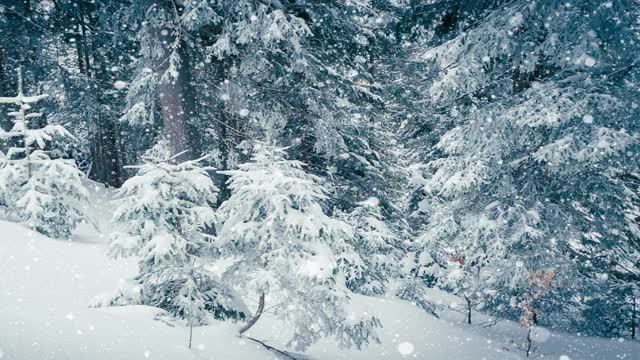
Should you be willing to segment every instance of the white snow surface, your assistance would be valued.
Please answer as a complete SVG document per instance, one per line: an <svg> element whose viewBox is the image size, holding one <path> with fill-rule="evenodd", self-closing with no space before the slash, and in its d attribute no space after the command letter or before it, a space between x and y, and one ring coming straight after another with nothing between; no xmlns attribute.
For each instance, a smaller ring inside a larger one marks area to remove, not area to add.
<svg viewBox="0 0 640 360"><path fill-rule="evenodd" d="M173 321L161 315L161 309L145 306L128 306L105 308L91 308L87 305L99 294L111 292L125 279L131 278L135 272L135 259L114 261L106 257L105 244L109 231L110 210L107 206L111 193L91 183L93 208L92 212L98 229L83 224L71 242L54 240L38 234L19 224L0 221L0 359L33 360L85 360L167 359L184 360L194 359L219 360L279 359L277 355L252 341L236 335L239 323L219 322L194 329L192 350L187 348L188 330L181 321ZM356 310L370 311L382 321L383 328L378 330L382 343L372 345L360 351L338 349L333 339L326 339L308 349L308 358L321 360L432 359L518 359L526 357L512 343L524 339L526 332L515 323L504 320L489 328L478 325L488 318L481 314L474 314L477 325L466 325L462 314L444 311L439 320L409 303L396 299L353 295L351 306ZM640 359L640 344L620 339L598 339L560 333L542 329L534 356L544 354L545 359ZM286 351L287 324L277 321L267 312L248 335L264 341L270 345ZM434 290L432 300L448 307L457 301L453 296Z"/></svg>

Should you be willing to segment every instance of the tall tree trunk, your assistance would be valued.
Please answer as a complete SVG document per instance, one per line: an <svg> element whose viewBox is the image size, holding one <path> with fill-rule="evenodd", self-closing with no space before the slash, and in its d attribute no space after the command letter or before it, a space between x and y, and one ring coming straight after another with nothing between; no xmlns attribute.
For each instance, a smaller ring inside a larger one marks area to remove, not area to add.
<svg viewBox="0 0 640 360"><path fill-rule="evenodd" d="M6 53L6 49L0 46L0 97L9 96L5 93L5 89L8 88L8 84L6 84L7 79L5 76ZM7 106L6 108L3 104L0 108L0 128L7 130L11 128L11 123L6 115L5 117ZM5 154L8 147L8 139L0 139L0 150Z"/></svg>
<svg viewBox="0 0 640 360"><path fill-rule="evenodd" d="M112 186L120 186L122 182L121 169L121 160L119 148L119 130L113 113L102 111L104 107L100 106L100 110L91 121L90 132L92 139L90 143L91 161L91 168L88 175L90 179ZM106 96L105 85L113 83L113 79L107 68L108 59L95 49L95 39L89 38L96 34L90 33L88 23L92 18L92 11L97 10L93 7L100 6L81 2L78 9L79 13L77 25L78 29L76 43L79 71L89 79L95 79L100 90L96 93L96 102L101 105L109 104L112 99ZM94 68L90 68L93 62Z"/></svg>
<svg viewBox="0 0 640 360"><path fill-rule="evenodd" d="M204 102L202 111L214 114L215 130L217 137L217 143L216 144L219 155L220 164L218 166L223 170L229 170L232 165L229 161L230 156L233 151L236 144L240 144L246 137L241 128L241 124L239 124L236 117L226 111L224 103L217 103L214 105L209 105ZM233 66L233 62L227 59L222 59L213 64L209 67L210 71L208 75L213 79L212 82L217 83L223 82L226 78L229 72L229 68ZM216 181L216 185L220 190L217 197L218 205L225 201L230 197L231 193L227 183L229 176L217 172L212 175ZM220 93L227 90L219 89ZM214 96L220 96L223 95L219 93Z"/></svg>
<svg viewBox="0 0 640 360"><path fill-rule="evenodd" d="M94 121L94 126L92 126L92 134L93 140L91 143L91 149L92 163L90 171L88 175L90 179L115 187L120 186L122 182L121 165L118 136L119 133L117 124L105 115L99 114Z"/></svg>
<svg viewBox="0 0 640 360"><path fill-rule="evenodd" d="M227 123L227 117L223 109L217 113L220 114L219 119L223 125L218 127L218 131L219 139L218 148L220 155L222 168L225 170L229 169L228 162L229 150L228 141L228 130L226 125ZM229 177L225 174L217 173L218 181L219 185L218 186L220 190L218 196L218 207L231 196L231 192L227 183Z"/></svg>
<svg viewBox="0 0 640 360"><path fill-rule="evenodd" d="M86 72L86 68L84 62L84 57L81 44L80 35L79 33L75 34L78 35L76 39L74 39L75 43L78 68L81 74L85 74Z"/></svg>
<svg viewBox="0 0 640 360"><path fill-rule="evenodd" d="M5 74L6 54L6 50L1 45L0 47L0 97L5 96L6 96L5 92L6 82Z"/></svg>
<svg viewBox="0 0 640 360"><path fill-rule="evenodd" d="M164 129L164 137L168 142L170 152L176 162L187 160L198 154L192 154L189 138L188 111L186 105L185 94L190 82L187 77L188 59L182 52L186 51L184 42L175 31L176 24L179 14L175 3L169 2L154 7L154 11L163 13L157 17L166 19L165 24L154 29L154 34L162 47L163 55L156 62L156 70L160 79L158 90ZM179 68L173 69L175 73L170 73L171 57L177 55L180 59Z"/></svg>
<svg viewBox="0 0 640 360"><path fill-rule="evenodd" d="M160 102L164 128L164 136L168 142L171 155L175 156L174 161L179 162L194 157L190 153L190 149L188 141L188 129L184 104L184 99L182 93L182 87L180 85L183 79L179 78L172 81L162 81L158 88L160 96Z"/></svg>
<svg viewBox="0 0 640 360"><path fill-rule="evenodd" d="M87 10L85 5L83 1L79 1L79 5L78 28L78 33L79 37L78 41L81 51L83 58L84 68L84 72L87 76L91 76L91 64L89 50L88 52L89 47L88 43L90 42L87 35L88 31L86 21L89 18L86 14Z"/></svg>

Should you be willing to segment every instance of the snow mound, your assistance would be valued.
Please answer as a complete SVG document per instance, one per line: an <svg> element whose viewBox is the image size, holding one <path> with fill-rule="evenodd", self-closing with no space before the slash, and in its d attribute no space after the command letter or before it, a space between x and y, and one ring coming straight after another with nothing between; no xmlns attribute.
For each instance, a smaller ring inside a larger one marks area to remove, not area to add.
<svg viewBox="0 0 640 360"><path fill-rule="evenodd" d="M48 359L53 360L172 359L222 359L227 360L276 359L277 355L256 342L237 336L238 323L218 322L208 326L194 328L192 350L187 347L188 329L183 322L171 319L160 309L140 305L103 308L90 308L89 303L99 295L124 284L135 272L135 259L114 261L107 258L102 236L89 227L83 228L73 241L57 241L35 233L18 224L0 221L0 272L0 355L3 360ZM382 344L373 344L361 351L338 349L333 339L326 339L312 346L308 353L309 358L318 360L433 359L521 359L525 355L512 347L512 340L523 340L525 332L517 324L505 321L488 328L478 325L466 326L457 312L444 312L441 320L434 318L410 303L396 299L352 295L352 309L369 312L382 322L383 328L378 330ZM571 336L544 330L545 341L539 344L540 353L551 354L550 358L593 359L633 358L640 350L637 343ZM285 349L288 324L275 320L268 311L248 335L280 349ZM433 290L433 301L445 307L455 300L452 296ZM106 219L97 219L100 228L105 229ZM482 314L477 314L478 323L486 321ZM107 209L103 209L102 216L109 217Z"/></svg>

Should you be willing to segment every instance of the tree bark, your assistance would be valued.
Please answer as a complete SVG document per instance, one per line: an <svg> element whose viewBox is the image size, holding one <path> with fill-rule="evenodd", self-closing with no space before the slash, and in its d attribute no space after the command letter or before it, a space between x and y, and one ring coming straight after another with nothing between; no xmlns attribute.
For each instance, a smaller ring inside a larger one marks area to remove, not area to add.
<svg viewBox="0 0 640 360"><path fill-rule="evenodd" d="M161 83L158 88L160 96L160 103L162 111L164 130L164 136L168 142L171 155L175 156L174 161L177 162L187 160L194 155L189 153L190 148L187 139L188 130L186 125L185 112L182 94L179 84L179 79L172 82L165 81Z"/></svg>
<svg viewBox="0 0 640 360"><path fill-rule="evenodd" d="M265 293L263 292L260 296L258 307L253 317L247 321L247 322L239 331L240 334L242 334L249 330L250 328L254 326L261 316L264 310L265 300Z"/></svg>
<svg viewBox="0 0 640 360"><path fill-rule="evenodd" d="M298 360L296 357L286 352L266 344L266 343L257 339L250 337L246 337L249 339L261 345L267 349L279 355L285 356L286 358L294 360Z"/></svg>
<svg viewBox="0 0 640 360"><path fill-rule="evenodd" d="M2 47L0 45L0 97L5 96L6 96L4 89L5 89L5 84L6 80L5 76L5 72L6 54L6 50Z"/></svg>
<svg viewBox="0 0 640 360"><path fill-rule="evenodd" d="M465 294L464 297L467 303L467 322L470 326L472 323L472 304L470 298L468 298Z"/></svg>
<svg viewBox="0 0 640 360"><path fill-rule="evenodd" d="M527 335L527 339L526 337L527 342L526 353L527 358L529 358L531 353L532 345L532 340L531 333L532 329L530 325L528 328Z"/></svg>
<svg viewBox="0 0 640 360"><path fill-rule="evenodd" d="M632 310L631 329L631 338L633 341L636 337L636 299L635 297L631 300L633 300Z"/></svg>
<svg viewBox="0 0 640 360"><path fill-rule="evenodd" d="M114 119L115 114L108 111L103 111L104 107L100 105L100 110L91 121L90 134L93 139L91 143L91 167L87 176L91 179L107 185L116 187L122 185L121 166L121 157L119 149L119 129ZM112 101L107 95L106 87L113 83L113 77L107 69L108 55L96 49L96 33L90 32L90 22L94 20L91 15L101 5L81 2L80 5L77 25L79 38L76 42L80 43L79 62L83 64L79 71L89 78L94 78L100 89L96 95L96 102L101 105L108 104Z"/></svg>
<svg viewBox="0 0 640 360"><path fill-rule="evenodd" d="M189 136L188 113L185 98L189 84L187 76L188 63L187 58L183 53L185 49L185 45L175 32L174 19L180 15L174 12L178 11L173 4L167 4L163 7L156 6L155 11L165 13L158 17L167 19L163 25L158 27L154 30L156 38L162 46L163 54L158 60L155 67L160 79L158 90L164 129L164 136L168 143L170 152L174 162L180 162L193 158L192 150L189 143ZM181 61L177 74L173 75L166 72L170 69L171 57L176 52Z"/></svg>
<svg viewBox="0 0 640 360"><path fill-rule="evenodd" d="M188 347L190 350L192 346L193 330L193 299L191 289L189 294L190 298L190 311L189 309L190 314L189 329L189 340Z"/></svg>

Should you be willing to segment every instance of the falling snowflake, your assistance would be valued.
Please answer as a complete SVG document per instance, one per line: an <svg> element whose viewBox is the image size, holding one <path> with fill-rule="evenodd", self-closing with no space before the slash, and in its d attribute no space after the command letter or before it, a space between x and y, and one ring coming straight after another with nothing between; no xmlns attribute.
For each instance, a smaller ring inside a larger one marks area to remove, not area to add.
<svg viewBox="0 0 640 360"><path fill-rule="evenodd" d="M119 90L126 88L127 84L126 82L121 80L118 80L114 82L114 87Z"/></svg>
<svg viewBox="0 0 640 360"><path fill-rule="evenodd" d="M596 63L595 59L589 56L587 56L584 61L585 65L588 67L593 67Z"/></svg>
<svg viewBox="0 0 640 360"><path fill-rule="evenodd" d="M542 327L536 326L534 329L532 336L534 341L541 342L545 342L550 338L551 334L548 330Z"/></svg>
<svg viewBox="0 0 640 360"><path fill-rule="evenodd" d="M402 342L398 344L397 349L400 354L404 356L408 356L415 352L415 348L413 344L409 342Z"/></svg>

